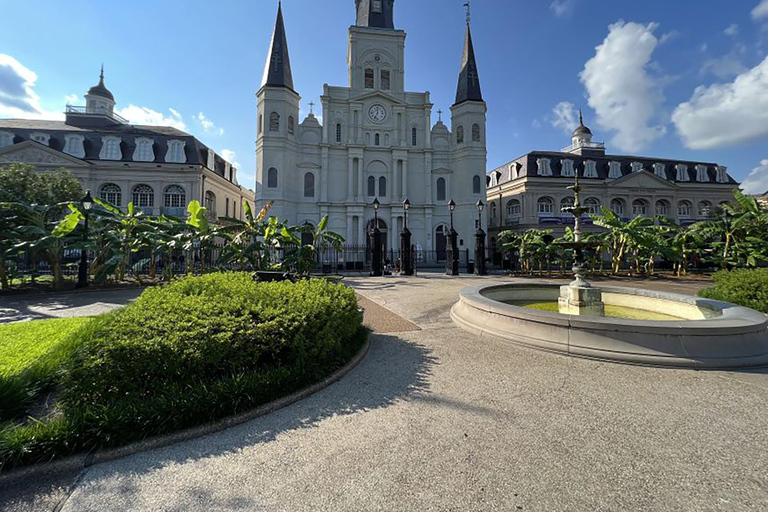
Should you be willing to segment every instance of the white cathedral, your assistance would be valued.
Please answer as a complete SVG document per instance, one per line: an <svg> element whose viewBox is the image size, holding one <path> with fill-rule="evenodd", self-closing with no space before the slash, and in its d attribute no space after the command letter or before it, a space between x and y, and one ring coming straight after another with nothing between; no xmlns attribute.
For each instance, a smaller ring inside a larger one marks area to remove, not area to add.
<svg viewBox="0 0 768 512"><path fill-rule="evenodd" d="M356 0L357 21L349 30L348 65L349 86L324 86L322 101L323 126L312 113L298 124L300 95L294 90L284 23L280 5L258 100L256 203L259 208L274 200L270 214L293 224L316 224L324 216L329 215L329 228L345 237L348 244L365 245L374 223L373 199L379 200L378 218L386 249L397 249L404 219L403 202L407 197L411 206L407 213L408 227L413 234L412 243L423 252L428 262L443 259L450 219L448 201L455 200L454 227L458 233L460 251L468 250L472 259L478 218L477 201L486 197L486 105L482 96L469 25L466 34L455 102L451 108L451 132L441 120L432 126L432 106L429 92L405 92L404 53L406 33L394 27L394 0Z"/></svg>

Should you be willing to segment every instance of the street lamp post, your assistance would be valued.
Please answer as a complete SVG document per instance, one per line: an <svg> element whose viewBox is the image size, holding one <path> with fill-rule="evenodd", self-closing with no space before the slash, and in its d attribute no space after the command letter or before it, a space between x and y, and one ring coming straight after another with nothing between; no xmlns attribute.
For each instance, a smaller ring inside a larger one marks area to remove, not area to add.
<svg viewBox="0 0 768 512"><path fill-rule="evenodd" d="M414 272L412 255L411 250L411 233L407 225L407 216L410 206L410 201L406 198L403 203L404 218L403 229L400 235L400 249L401 271L403 275L411 276Z"/></svg>
<svg viewBox="0 0 768 512"><path fill-rule="evenodd" d="M447 238L446 270L447 275L455 276L459 275L459 257L457 241L458 233L454 230L453 215L456 208L456 204L452 198L448 204L450 215L450 229Z"/></svg>
<svg viewBox="0 0 768 512"><path fill-rule="evenodd" d="M371 256L372 267L371 274L373 276L383 276L382 247L381 233L379 229L378 220L378 211L380 204L376 197L373 202L374 214L374 228L371 230L372 238L370 245L372 253Z"/></svg>
<svg viewBox="0 0 768 512"><path fill-rule="evenodd" d="M88 232L89 212L94 203L91 194L90 190L88 190L85 197L81 200L81 204L84 214L84 245L81 250L81 256L78 271L78 281L75 288L83 288L88 286L88 257L86 244L88 240Z"/></svg>
<svg viewBox="0 0 768 512"><path fill-rule="evenodd" d="M484 208L484 204L480 199L476 204L478 215L478 227L476 231L475 248L475 274L481 276L486 275L485 244L485 240L486 234L482 228L482 212Z"/></svg>

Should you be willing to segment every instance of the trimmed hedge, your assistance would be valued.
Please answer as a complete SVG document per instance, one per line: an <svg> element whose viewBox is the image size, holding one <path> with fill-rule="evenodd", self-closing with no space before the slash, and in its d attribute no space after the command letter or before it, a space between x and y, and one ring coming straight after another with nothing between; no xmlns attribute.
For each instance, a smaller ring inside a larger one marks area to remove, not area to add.
<svg viewBox="0 0 768 512"><path fill-rule="evenodd" d="M716 272L713 277L716 286L700 290L699 295L706 298L728 302L751 308L768 314L768 267L759 269L746 269Z"/></svg>
<svg viewBox="0 0 768 512"><path fill-rule="evenodd" d="M345 364L363 345L367 332L361 325L355 293L344 286L317 279L295 283L255 283L250 274L224 273L184 279L169 285L146 290L139 299L127 307L91 321L80 332L83 344L65 366L60 403L64 416L45 425L35 424L0 435L0 463L23 464L78 450L107 447L211 421L242 412L317 382Z"/></svg>

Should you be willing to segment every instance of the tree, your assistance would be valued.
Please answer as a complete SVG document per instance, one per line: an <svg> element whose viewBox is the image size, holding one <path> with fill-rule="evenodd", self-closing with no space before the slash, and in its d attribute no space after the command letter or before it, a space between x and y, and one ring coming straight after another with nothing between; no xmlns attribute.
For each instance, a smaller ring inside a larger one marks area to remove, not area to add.
<svg viewBox="0 0 768 512"><path fill-rule="evenodd" d="M69 171L61 169L56 171L38 171L34 165L16 163L12 163L5 167L0 169L0 201L13 202L21 202L32 204L52 205L78 201L84 196L84 191L79 181L71 175Z"/></svg>

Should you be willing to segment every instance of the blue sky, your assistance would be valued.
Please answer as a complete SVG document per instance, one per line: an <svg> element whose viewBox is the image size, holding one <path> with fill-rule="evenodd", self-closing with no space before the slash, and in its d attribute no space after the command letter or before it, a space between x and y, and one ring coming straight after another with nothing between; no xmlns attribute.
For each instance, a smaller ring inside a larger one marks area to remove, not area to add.
<svg viewBox="0 0 768 512"><path fill-rule="evenodd" d="M768 0L473 0L472 29L483 91L488 105L488 169L535 149L559 149L566 146L580 106L597 139L606 142L610 153L647 155L721 163L752 192L768 191ZM254 187L255 93L259 87L276 11L276 0L135 0L129 3L85 0L0 1L4 22L0 37L0 117L59 117L67 101L82 105L84 92L97 82L99 66L105 64L107 85L117 97L118 111L136 123L172 124L182 127L240 165L240 183ZM435 122L438 108L447 112L453 101L463 41L464 0L396 0L396 25L408 32L406 82L408 90L431 90ZM302 118L311 100L318 104L323 84L346 85L347 28L354 22L354 0L284 0L283 5L296 90L302 95Z"/></svg>

